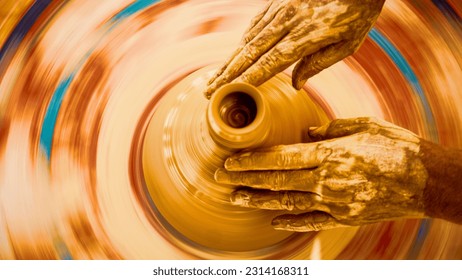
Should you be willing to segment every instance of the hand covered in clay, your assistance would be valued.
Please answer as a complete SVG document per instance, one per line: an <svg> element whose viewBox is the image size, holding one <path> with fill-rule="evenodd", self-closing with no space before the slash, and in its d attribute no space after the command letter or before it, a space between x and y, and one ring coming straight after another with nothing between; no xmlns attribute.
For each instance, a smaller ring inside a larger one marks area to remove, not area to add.
<svg viewBox="0 0 462 280"><path fill-rule="evenodd" d="M293 72L292 83L296 89L300 89L308 78L355 52L359 47L380 14L385 0L270 0L266 7L252 21L239 46L222 67L209 82L205 95L209 99L214 91L223 85L234 80L248 83L258 86L300 59Z"/></svg>
<svg viewBox="0 0 462 280"><path fill-rule="evenodd" d="M219 169L215 174L215 179L222 183L246 186L233 192L231 199L233 204L252 208L276 210L287 210L291 213L276 217L273 221L273 227L280 230L303 231L315 231L345 226L355 226L400 218L415 218L424 216L423 194L427 178L427 172L419 156L420 139L411 132L387 122L369 118L355 118L353 119L338 119L320 127L310 129L309 136L314 142L259 149L234 155L226 160L224 169Z"/></svg>

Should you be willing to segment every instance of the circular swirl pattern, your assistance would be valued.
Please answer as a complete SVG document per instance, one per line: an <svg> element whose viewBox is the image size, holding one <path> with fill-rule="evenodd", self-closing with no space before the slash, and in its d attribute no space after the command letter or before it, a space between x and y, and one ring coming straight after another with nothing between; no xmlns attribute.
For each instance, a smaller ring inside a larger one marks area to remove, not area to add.
<svg viewBox="0 0 462 280"><path fill-rule="evenodd" d="M26 1L7 5L13 12L0 11L3 17L0 41L0 259L134 259L241 258L409 259L462 258L461 227L439 220L407 220L307 234L272 231L269 222L274 213L238 209L226 203L229 189L211 185L211 175L229 151L217 149L203 127L207 101L198 94L205 76L227 57L235 47L248 23L266 1L222 0L168 1L140 0L84 1ZM308 119L318 118L314 123L330 118L365 116L376 116L411 130L425 138L448 146L462 147L462 112L457 108L462 104L461 79L462 8L458 1L409 1L388 0L376 26L357 53L310 79L305 88L314 112ZM266 85L270 88L290 88L289 69ZM291 121L288 108L281 108L284 117ZM199 170L203 177L191 173Z"/></svg>
<svg viewBox="0 0 462 280"><path fill-rule="evenodd" d="M310 235L276 231L270 226L272 220L279 212L247 210L231 205L229 201L230 193L235 187L217 184L214 179L215 170L223 166L225 159L238 150L226 145L227 141L214 141L208 126L213 119L210 115L206 116L209 104L216 103L203 98L206 82L218 67L207 67L196 71L167 91L160 102L156 104L146 129L141 147L143 169L134 172L143 173L135 186L147 189L148 195L152 202L148 208L153 208L153 215L171 236L171 241L175 243L181 242L189 250L200 247L202 253L208 252L213 257L223 256L229 258L269 257L269 258L293 256L301 254ZM266 130L262 133L255 127L253 131L259 140L263 139L258 146L271 146L275 144L290 144L302 142L310 126L320 125L328 119L308 97L305 91L296 92L290 85L290 78L285 75L279 75L258 88L266 97L268 116L261 120L270 125L260 125ZM291 114L285 114L285 108L291 108ZM247 147L255 142L250 139ZM293 248L286 253L288 247Z"/></svg>

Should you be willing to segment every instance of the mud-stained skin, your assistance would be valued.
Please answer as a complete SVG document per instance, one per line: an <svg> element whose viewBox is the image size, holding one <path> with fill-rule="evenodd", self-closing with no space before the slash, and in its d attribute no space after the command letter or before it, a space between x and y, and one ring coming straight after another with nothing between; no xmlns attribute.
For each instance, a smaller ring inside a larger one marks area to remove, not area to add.
<svg viewBox="0 0 462 280"><path fill-rule="evenodd" d="M448 180L458 174L446 174L445 179L438 176L441 166L437 166L431 162L443 162L438 154L430 153L431 149L425 140L425 152L420 151L423 141L411 132L387 122L371 118L355 118L353 119L339 119L317 128L310 129L309 136L315 142L268 148L245 152L231 156L225 163L225 168L217 170L215 177L218 182L245 186L249 186L233 192L231 200L234 204L253 208L296 211L303 214L289 214L276 217L273 221L273 226L277 229L299 231L314 231L346 226L354 226L400 218L421 218L427 216L434 216L457 222L462 222L462 214L455 185L453 179ZM441 196L448 192L452 194L441 202L433 190L437 184ZM445 215L439 210L435 210L436 202L452 210ZM457 160L451 160L445 168L453 169L460 165Z"/></svg>
<svg viewBox="0 0 462 280"><path fill-rule="evenodd" d="M300 89L310 77L337 62L354 53L364 40L368 32L376 21L386 0L271 0L267 5L252 21L244 35L239 46L211 79L204 94L208 99L221 86L232 81L246 82L258 86L299 60L294 69L291 82L296 89Z"/></svg>

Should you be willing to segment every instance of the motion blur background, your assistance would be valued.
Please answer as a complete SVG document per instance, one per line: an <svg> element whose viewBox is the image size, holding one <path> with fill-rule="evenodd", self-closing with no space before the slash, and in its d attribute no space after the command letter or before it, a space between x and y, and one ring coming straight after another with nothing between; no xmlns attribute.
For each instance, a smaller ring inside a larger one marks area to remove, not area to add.
<svg viewBox="0 0 462 280"><path fill-rule="evenodd" d="M259 210L245 210L226 204L226 190L207 188L211 171L222 163L224 151L207 149L208 137L201 128L206 101L201 92L206 79L233 50L251 19L266 2L255 0L222 0L158 1L150 0L54 1L2 0L0 4L0 259L320 259L462 259L462 227L439 220L405 220L313 233L290 233L273 231L268 223L275 214ZM309 80L302 93L309 96L310 119L316 124L335 118L375 116L409 129L422 137L446 146L462 148L462 47L462 2L458 0L387 0L378 22L358 52ZM268 91L290 92L290 68L266 85ZM284 108L288 116L294 112L289 108Z"/></svg>

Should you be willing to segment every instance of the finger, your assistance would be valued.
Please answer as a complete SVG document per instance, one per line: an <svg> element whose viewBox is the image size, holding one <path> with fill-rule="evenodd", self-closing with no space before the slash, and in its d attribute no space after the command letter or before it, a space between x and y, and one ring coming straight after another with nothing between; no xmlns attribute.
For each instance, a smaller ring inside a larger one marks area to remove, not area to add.
<svg viewBox="0 0 462 280"><path fill-rule="evenodd" d="M292 78L292 83L294 87L298 90L300 90L309 78L315 75L339 61L352 54L355 49L353 45L344 41L342 41L325 47L314 53L304 57L298 62L293 71Z"/></svg>
<svg viewBox="0 0 462 280"><path fill-rule="evenodd" d="M260 31L257 27L259 24L250 32L250 36L252 36L254 32L259 31L257 35L250 40L246 40L248 42L230 61L220 75L216 77L206 90L205 95L210 97L213 92L226 83L233 81L236 78L243 73L263 55L287 35L296 22L297 21L291 22L291 18L295 16L294 9L283 9L278 10L273 20ZM296 61L296 58L292 58L293 62Z"/></svg>
<svg viewBox="0 0 462 280"><path fill-rule="evenodd" d="M276 16L284 6L279 4L284 0L277 0L279 1L274 0L269 2L265 8L254 18L252 20L248 28L245 32L240 44L243 47L248 43L254 39L264 28L274 20Z"/></svg>
<svg viewBox="0 0 462 280"><path fill-rule="evenodd" d="M274 18L277 13L281 7L278 3L282 1L270 1L267 5L262 11L262 12L255 17L248 28L245 32L237 49L233 53L226 61L223 65L214 75L208 82L207 87L204 94L209 99L214 92L219 87L215 82L223 73L227 69L229 64L235 59L235 57L241 53L246 45L256 37Z"/></svg>
<svg viewBox="0 0 462 280"><path fill-rule="evenodd" d="M262 29L274 16L276 7L277 7L280 1L268 1L268 2L262 10L252 19L250 24L245 33L246 34L251 33L255 26L257 31ZM256 33L254 33L255 37ZM245 35L244 38L246 37Z"/></svg>
<svg viewBox="0 0 462 280"><path fill-rule="evenodd" d="M292 31L270 50L260 57L259 60L246 70L237 80L239 82L246 82L258 86L265 82L276 74L284 70L301 58L316 52L325 47L331 44L334 44L342 40L342 37L334 36L331 34L333 33L326 30L315 30L318 32L307 32L306 29L314 28L307 24L298 27Z"/></svg>
<svg viewBox="0 0 462 280"><path fill-rule="evenodd" d="M243 37L238 47L217 72L212 77L208 82L208 86L212 84L218 76L222 74L227 67L229 63L233 60L235 56L241 52L245 45L253 39L260 31L262 29L274 18L274 7L275 2L269 1L263 10L252 19L250 25L244 33Z"/></svg>
<svg viewBox="0 0 462 280"><path fill-rule="evenodd" d="M218 183L242 186L246 186L261 190L282 191L294 191L309 192L322 198L323 205L326 205L331 210L326 212L343 215L345 211L349 212L349 208L344 206L355 201L355 191L357 186L369 182L364 176L352 176L336 175L335 167L329 164L320 168L313 170L275 171L246 171L242 172L228 171L225 169L218 169L215 173L215 179Z"/></svg>
<svg viewBox="0 0 462 280"><path fill-rule="evenodd" d="M330 122L319 127L315 127L309 128L308 133L309 138L314 141L318 141L330 139L347 136L366 131L373 133L377 133L381 130L385 130L393 131L397 135L401 135L404 129L396 126L390 123L380 120L374 117L360 117L356 118L342 119L337 119Z"/></svg>
<svg viewBox="0 0 462 280"><path fill-rule="evenodd" d="M341 227L346 227L330 215L326 213L318 211L314 211L316 212L311 212L297 215L289 214L279 216L272 220L272 226L278 230L282 230L304 232L325 230L330 229Z"/></svg>
<svg viewBox="0 0 462 280"><path fill-rule="evenodd" d="M233 155L226 160L224 165L227 170L234 171L257 170L290 170L314 168L319 165L330 155L331 151L321 143L305 143L303 144L283 145L260 149Z"/></svg>
<svg viewBox="0 0 462 280"><path fill-rule="evenodd" d="M313 171L305 170L271 171L250 171L240 172L228 171L225 169L218 169L215 173L215 180L219 183L235 185L247 186L258 189L264 189L277 191L282 190L314 191L316 187L316 179L320 176Z"/></svg>
<svg viewBox="0 0 462 280"><path fill-rule="evenodd" d="M236 191L231 194L231 202L235 205L245 207L272 210L287 210L291 211L293 210L314 211L316 210L323 211L329 210L321 204L321 196L309 192L287 191L282 191L278 192L265 190L260 190L249 188L244 188Z"/></svg>
<svg viewBox="0 0 462 280"><path fill-rule="evenodd" d="M351 118L347 119L336 119L319 127L309 127L308 134L309 138L313 141L319 141L351 135L360 132L365 131L368 127L369 120L366 118Z"/></svg>

